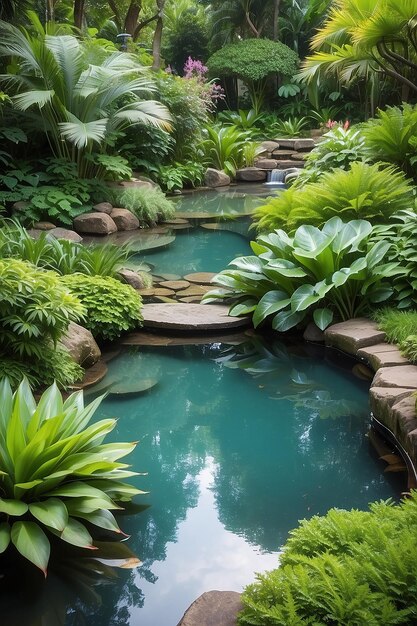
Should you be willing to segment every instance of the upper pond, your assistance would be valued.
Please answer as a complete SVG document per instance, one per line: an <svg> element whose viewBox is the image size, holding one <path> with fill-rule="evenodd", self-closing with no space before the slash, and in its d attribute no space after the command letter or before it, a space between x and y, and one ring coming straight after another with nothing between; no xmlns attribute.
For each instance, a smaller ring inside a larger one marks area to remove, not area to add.
<svg viewBox="0 0 417 626"><path fill-rule="evenodd" d="M38 595L32 577L19 572L18 583L0 591L0 609L4 623L10 626L49 624L56 626L175 626L190 603L203 592L212 589L238 590L254 579L254 572L276 567L280 548L299 519L326 512L330 507L365 508L370 501L398 496L400 487L387 478L366 437L368 425L368 385L352 375L352 365L333 352L302 343L247 336L231 344L208 338L205 345L125 348L109 363L109 374L100 386L112 385L96 416L119 417L113 440L140 442L128 461L136 471L148 473L131 479L138 487L150 493L137 499L146 507L140 513L120 517L121 528L131 536L127 544L144 563L135 570L117 570L116 580L91 576L80 570L78 561L65 557L52 568L45 587L39 575L44 595ZM181 274L193 271L219 271L238 254L248 254L245 222L221 222L221 226L237 232L207 230L196 224L192 230L175 232L175 241L161 251L139 256L155 266L155 272ZM149 389L135 395L116 393L133 387ZM195 212L196 195L182 199L182 206L192 204ZM213 191L208 197L224 204L223 195Z"/></svg>

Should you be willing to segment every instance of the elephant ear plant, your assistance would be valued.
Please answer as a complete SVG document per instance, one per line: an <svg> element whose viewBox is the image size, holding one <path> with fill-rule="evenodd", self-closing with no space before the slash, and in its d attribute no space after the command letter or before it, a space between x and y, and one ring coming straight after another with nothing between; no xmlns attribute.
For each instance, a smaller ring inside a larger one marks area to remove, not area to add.
<svg viewBox="0 0 417 626"><path fill-rule="evenodd" d="M130 501L133 496L143 492L124 482L125 478L135 475L119 459L132 451L137 443L103 443L104 438L115 427L116 419L104 419L88 425L102 398L84 407L82 391L74 393L64 401L55 383L45 391L37 404L25 379L13 395L8 379L2 379L0 386L0 554L13 544L18 552L46 574L50 553L50 536L54 535L74 546L96 550L89 529L94 527L122 535L121 531L111 511L121 509L120 503Z"/></svg>
<svg viewBox="0 0 417 626"><path fill-rule="evenodd" d="M219 285L221 289L210 291L204 298L205 303L222 299L232 302L230 315L252 314L255 328L270 317L274 330L284 332L306 321L311 314L318 327L324 330L333 320L335 315L340 321L352 318L364 313L374 304L387 300L393 293L389 278L403 271L396 262L386 263L382 262L390 247L389 243L381 241L368 250L367 241L372 230L371 224L364 220L355 220L345 223L338 217L332 217L321 229L308 225L299 227L292 238L282 229L258 238L251 246L256 256L238 257L230 263L233 269L226 269L214 277L213 282Z"/></svg>

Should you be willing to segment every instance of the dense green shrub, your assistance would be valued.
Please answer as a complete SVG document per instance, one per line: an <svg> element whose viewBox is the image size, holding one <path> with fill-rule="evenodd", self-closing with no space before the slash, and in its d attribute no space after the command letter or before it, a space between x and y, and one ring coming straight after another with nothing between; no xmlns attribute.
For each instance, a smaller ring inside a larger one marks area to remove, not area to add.
<svg viewBox="0 0 417 626"><path fill-rule="evenodd" d="M179 75L181 74L187 58L191 56L196 59L203 60L207 57L208 47L208 35L203 14L185 10L180 15L173 29L169 30L166 36L164 34L163 55L169 65L173 67Z"/></svg>
<svg viewBox="0 0 417 626"><path fill-rule="evenodd" d="M0 508L0 553L5 552L11 543L27 559L43 571L46 576L51 547L49 537L54 536L77 547L94 549L93 535L98 528L119 535L123 534L110 510L123 508L115 502L129 502L135 494L143 493L122 480L135 474L125 469L129 466L116 461L135 449L136 443L102 443L106 435L114 429L117 420L105 419L89 425L94 412L100 404L101 397L84 408L82 392L75 393L64 401L55 384L46 390L37 405L26 380L22 382L14 395L6 378L0 382L0 401L2 409L2 427L0 431L0 463L1 485Z"/></svg>
<svg viewBox="0 0 417 626"><path fill-rule="evenodd" d="M25 374L37 387L49 383L56 379L61 386L66 386L81 378L82 371L63 350L55 352L55 345L67 328L71 320L78 320L83 313L83 308L78 300L60 283L57 274L45 271L19 259L0 259L0 371L9 373L14 384L19 383Z"/></svg>
<svg viewBox="0 0 417 626"><path fill-rule="evenodd" d="M417 362L417 311L405 311L389 308L385 308L378 311L374 314L374 318L377 322L379 328L385 332L387 341L398 345L403 355L413 363Z"/></svg>
<svg viewBox="0 0 417 626"><path fill-rule="evenodd" d="M130 330L138 326L142 320L141 311L142 300L139 294L130 286L109 277L93 276L88 276L81 274L73 274L61 277L60 282L67 287L81 302L85 310L84 324L97 339L112 340L118 337L125 331Z"/></svg>
<svg viewBox="0 0 417 626"><path fill-rule="evenodd" d="M367 252L367 242L373 226L365 220L354 220L344 224L337 216L325 223L321 230L312 226L300 226L293 237L281 230L260 237L250 245L257 256L238 257L229 264L235 269L227 269L215 276L212 282L220 286L220 290L210 291L204 297L205 302L215 302L219 299L232 302L231 315L251 314L255 328L269 318L274 329L283 332L307 320L312 315L319 328L324 329L332 322L334 316L341 320L346 320L368 312L372 305L387 300L393 293L389 278L402 271L397 263L382 263L390 245L381 241Z"/></svg>
<svg viewBox="0 0 417 626"><path fill-rule="evenodd" d="M415 491L410 498L395 507L390 501L371 504L369 512L332 509L324 516L301 521L300 527L293 531L280 556L280 568L257 576L257 581L246 588L242 597L244 609L239 618L240 626L301 626L325 624L337 626L385 626L417 624L416 582L417 578L417 546L415 540L415 525L417 521L417 497Z"/></svg>
<svg viewBox="0 0 417 626"><path fill-rule="evenodd" d="M367 150L372 159L395 164L409 176L417 178L417 158L416 154L417 142L417 105L404 104L400 107L389 107L385 110L378 111L377 117L362 125L362 130Z"/></svg>
<svg viewBox="0 0 417 626"><path fill-rule="evenodd" d="M402 211L397 214L395 214L389 224L383 224L375 226L370 240L371 245L380 241L386 241L392 244L388 253L388 260L399 262L404 270L404 274L395 277L393 282L397 304L397 308L402 309L417 308L417 258L416 254L417 244L417 214L413 211Z"/></svg>
<svg viewBox="0 0 417 626"><path fill-rule="evenodd" d="M244 147L249 138L249 132L238 129L234 126L225 126L221 127L215 126L207 126L205 129L207 136L202 145L207 164L221 170L223 170L233 178L237 169L243 166L244 162Z"/></svg>
<svg viewBox="0 0 417 626"><path fill-rule="evenodd" d="M270 199L267 204L258 208L255 212L255 221L259 230L266 232L282 227L292 231L302 224L306 223L316 226L320 226L331 217L338 216L344 219L367 219L373 222L385 222L396 212L413 207L415 203L412 186L406 180L404 174L392 166L383 169L377 164L372 165L360 162L353 162L349 170L334 170L323 175L317 183L310 183L299 189L293 187Z"/></svg>
<svg viewBox="0 0 417 626"><path fill-rule="evenodd" d="M307 182L314 182L324 173L339 168L348 170L352 162L369 160L365 152L365 141L361 130L354 127L346 129L340 125L323 135L323 139L307 156L304 169L297 180L297 186L299 187Z"/></svg>
<svg viewBox="0 0 417 626"><path fill-rule="evenodd" d="M163 192L157 188L128 188L121 192L115 192L115 201L118 206L128 209L136 215L139 220L141 227L154 226L159 222L173 217L175 212L175 206L173 202L167 198Z"/></svg>

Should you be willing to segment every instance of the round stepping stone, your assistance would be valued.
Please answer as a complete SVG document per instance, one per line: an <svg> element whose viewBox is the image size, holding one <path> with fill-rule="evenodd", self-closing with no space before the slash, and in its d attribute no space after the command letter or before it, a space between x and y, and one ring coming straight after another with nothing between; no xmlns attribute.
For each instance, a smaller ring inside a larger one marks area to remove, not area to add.
<svg viewBox="0 0 417 626"><path fill-rule="evenodd" d="M184 280L186 280L192 283L197 283L202 285L206 284L207 285L211 284L212 277L213 278L216 274L217 273L207 272L197 272L199 273L194 273L188 274L184 276Z"/></svg>
<svg viewBox="0 0 417 626"><path fill-rule="evenodd" d="M162 281L159 283L161 287L164 287L169 289L173 289L174 291L184 289L190 286L189 282L184 280L181 280L177 281Z"/></svg>
<svg viewBox="0 0 417 626"><path fill-rule="evenodd" d="M144 327L160 328L182 330L191 330L204 329L208 330L227 329L244 326L249 326L251 322L250 318L240 317L233 317L228 315L229 306L225 305L217 305L209 304L205 305L180 303L176 304L145 304L142 309Z"/></svg>
<svg viewBox="0 0 417 626"><path fill-rule="evenodd" d="M160 275L164 280L170 280L174 281L181 280L182 278L181 276L177 274L164 273Z"/></svg>
<svg viewBox="0 0 417 626"><path fill-rule="evenodd" d="M174 219L165 220L162 224L170 225L174 225L189 224L189 222L187 219L181 218L172 218Z"/></svg>
<svg viewBox="0 0 417 626"><path fill-rule="evenodd" d="M127 381L123 381L117 382L112 385L109 390L109 395L114 395L127 397L130 396L135 396L151 389L157 385L159 381L156 379L143 379L141 380Z"/></svg>
<svg viewBox="0 0 417 626"><path fill-rule="evenodd" d="M171 296L175 295L175 291L162 287L158 287L154 289L154 295L157 296Z"/></svg>
<svg viewBox="0 0 417 626"><path fill-rule="evenodd" d="M221 230L221 227L219 223L217 222L209 222L201 224L201 227L208 230Z"/></svg>
<svg viewBox="0 0 417 626"><path fill-rule="evenodd" d="M188 296L201 296L211 290L211 287L207 286L197 285L191 285L191 286L187 288L180 291L178 291L176 295L179 297Z"/></svg>

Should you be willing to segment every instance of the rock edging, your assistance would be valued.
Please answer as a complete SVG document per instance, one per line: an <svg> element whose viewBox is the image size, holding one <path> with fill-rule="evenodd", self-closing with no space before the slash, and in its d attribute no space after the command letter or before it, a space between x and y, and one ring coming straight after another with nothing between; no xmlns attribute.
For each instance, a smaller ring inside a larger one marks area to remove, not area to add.
<svg viewBox="0 0 417 626"><path fill-rule="evenodd" d="M417 420L416 407L417 377L417 366L410 364L401 354L396 346L385 342L385 333L379 330L375 322L365 318L358 318L330 326L324 333L324 337L326 346L339 349L348 354L353 356L369 365L375 373L370 390L370 403L371 411L377 422L382 424L393 437L401 452L405 453L405 460L409 466L409 487L416 487L417 469Z"/></svg>

